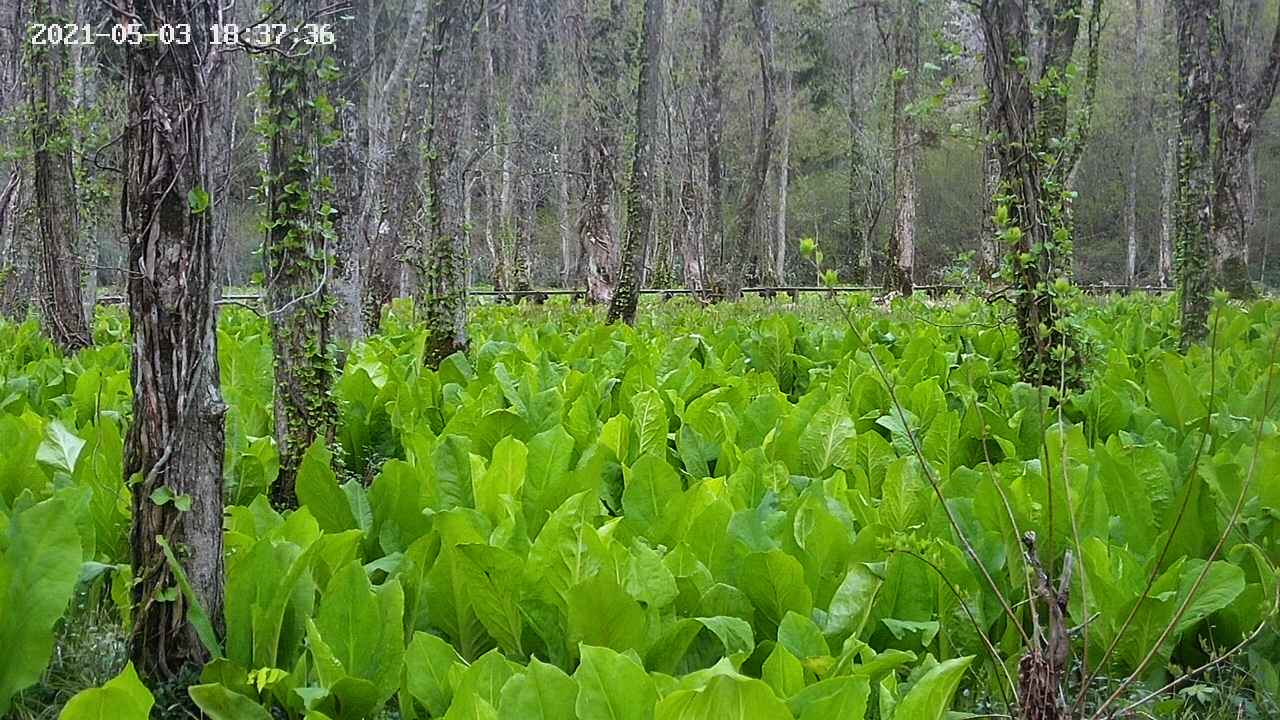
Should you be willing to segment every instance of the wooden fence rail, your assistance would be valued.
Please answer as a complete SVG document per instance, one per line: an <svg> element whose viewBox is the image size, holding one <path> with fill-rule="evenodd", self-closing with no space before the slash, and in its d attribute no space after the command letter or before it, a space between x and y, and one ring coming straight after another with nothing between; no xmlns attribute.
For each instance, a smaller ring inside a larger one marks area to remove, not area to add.
<svg viewBox="0 0 1280 720"><path fill-rule="evenodd" d="M883 291L883 286L860 285L856 286L838 286L830 288L823 286L789 286L747 287L742 289L742 294L766 297L786 295L796 299L800 294L815 293L839 293L862 292L877 293ZM557 296L568 296L573 301L585 300L586 290L554 288L520 291L470 290L468 295L479 298L516 299L529 297L534 298L545 298ZM1089 294L1126 293L1135 292L1152 294L1170 292L1174 288L1161 286L1136 286L1131 288L1122 284L1098 283L1078 286L1082 291ZM961 285L935 284L931 285L916 285L915 290L930 296L938 296L950 292L962 292L968 288ZM260 293L226 293L218 300L219 304L253 304L261 302ZM695 294L694 290L686 288L647 288L639 290L642 295L656 295L666 299L677 296ZM127 298L122 295L102 295L96 301L102 305L116 305L125 303Z"/></svg>

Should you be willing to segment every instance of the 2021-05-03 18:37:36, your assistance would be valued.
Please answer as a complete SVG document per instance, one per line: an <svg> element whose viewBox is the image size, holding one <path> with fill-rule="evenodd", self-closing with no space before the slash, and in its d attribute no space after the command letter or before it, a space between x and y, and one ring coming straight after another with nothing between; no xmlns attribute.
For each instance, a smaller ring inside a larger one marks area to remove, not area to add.
<svg viewBox="0 0 1280 720"><path fill-rule="evenodd" d="M102 41L117 45L141 45L147 42L157 42L163 45L187 45L193 41L192 26L184 23L159 25L149 30L140 22L115 23L108 29L99 29L91 24L71 23L58 24L34 23L28 26L27 40L30 45L92 45ZM297 42L307 45L332 45L337 40L330 24L308 23L293 25L286 23L261 23L242 27L233 23L209 25L209 45L275 46L297 36Z"/></svg>

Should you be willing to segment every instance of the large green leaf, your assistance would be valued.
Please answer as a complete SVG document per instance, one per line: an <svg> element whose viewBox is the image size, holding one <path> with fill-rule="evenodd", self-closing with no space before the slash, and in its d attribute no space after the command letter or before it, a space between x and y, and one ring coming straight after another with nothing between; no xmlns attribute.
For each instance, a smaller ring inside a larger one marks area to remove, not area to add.
<svg viewBox="0 0 1280 720"><path fill-rule="evenodd" d="M0 558L0 644L4 658L0 665L0 713L6 711L14 693L38 681L53 649L53 626L66 608L74 590L81 566L81 540L76 526L80 515L88 501L87 491L65 490L49 499L18 512L9 519L6 548Z"/></svg>
<svg viewBox="0 0 1280 720"><path fill-rule="evenodd" d="M823 477L832 469L851 465L854 453L852 442L856 434L854 424L848 414L847 401L838 395L818 409L799 437L799 447L802 464L799 469L814 477Z"/></svg>
<svg viewBox="0 0 1280 720"><path fill-rule="evenodd" d="M492 460L487 469L481 476L475 479L474 488L476 508L487 515L496 524L507 516L507 503L513 503L518 499L525 480L528 450L523 443L513 437L505 437L494 446Z"/></svg>
<svg viewBox="0 0 1280 720"><path fill-rule="evenodd" d="M100 687L83 690L71 698L58 716L60 720L148 720L154 701L153 694L142 684L131 662L119 674ZM253 716L240 716L248 720ZM268 714L262 710L262 717Z"/></svg>
<svg viewBox="0 0 1280 720"><path fill-rule="evenodd" d="M952 698L965 672L973 660L972 656L953 659L940 663L929 670L915 683L897 705L894 717L900 720L942 720L949 710Z"/></svg>
<svg viewBox="0 0 1280 720"><path fill-rule="evenodd" d="M680 690L667 696L657 705L656 720L791 720L792 716L783 702L776 697L768 685L757 679L724 674L714 676L704 687L694 690Z"/></svg>
<svg viewBox="0 0 1280 720"><path fill-rule="evenodd" d="M450 676L452 671L464 665L462 659L448 643L433 635L419 632L415 634L404 654L405 680L405 690L412 699L422 704L432 717L443 716L452 702L453 686ZM408 699L401 697L402 707Z"/></svg>
<svg viewBox="0 0 1280 720"><path fill-rule="evenodd" d="M299 504L308 508L324 532L338 532L358 527L347 495L343 492L331 467L332 454L321 438L317 440L306 451L298 469L296 480L296 493Z"/></svg>
<svg viewBox="0 0 1280 720"><path fill-rule="evenodd" d="M39 447L36 454L37 460L56 470L71 475L74 471L79 457L85 445L85 441L76 435L64 425L61 420L55 418L50 421L46 429L46 437Z"/></svg>
<svg viewBox="0 0 1280 720"><path fill-rule="evenodd" d="M578 720L651 720L654 716L654 708L657 696L653 681L640 664L630 657L609 649L584 644L580 646L581 662L573 677L579 689L575 705Z"/></svg>
<svg viewBox="0 0 1280 720"><path fill-rule="evenodd" d="M552 512L576 491L570 483L569 471L574 449L574 439L560 424L532 437L528 447L527 472L523 494L523 509L527 525L532 536L536 535Z"/></svg>
<svg viewBox="0 0 1280 720"><path fill-rule="evenodd" d="M767 631L771 634L789 611L807 617L812 610L812 595L806 583L804 571L798 560L780 550L773 550L766 553L754 553L747 556L742 568L740 584L743 591L771 626Z"/></svg>
<svg viewBox="0 0 1280 720"><path fill-rule="evenodd" d="M641 456L651 454L665 459L668 436L668 423L665 406L656 390L647 390L634 395L631 400L632 412L632 422L639 439L637 454Z"/></svg>
<svg viewBox="0 0 1280 720"><path fill-rule="evenodd" d="M841 720L862 720L866 714L870 692L869 678L865 675L838 677L824 680L809 686L797 693L788 700L788 707L798 720L824 720L828 718L841 718Z"/></svg>
<svg viewBox="0 0 1280 720"><path fill-rule="evenodd" d="M188 693L199 708L213 720L270 720L273 716L260 705L244 695L234 692L219 684L205 684L188 687Z"/></svg>
<svg viewBox="0 0 1280 720"><path fill-rule="evenodd" d="M372 587L362 567L355 562L345 565L337 571L325 590L315 622L315 627L338 667L330 666L332 674L326 680L325 661L316 657L321 666L320 674L326 686L331 687L345 676L367 681L375 687L379 704L392 696L398 687L404 649L403 608L404 596L398 581L392 580L376 588ZM319 651L312 647L313 654Z"/></svg>
<svg viewBox="0 0 1280 720"><path fill-rule="evenodd" d="M572 678L554 666L532 657L524 674L514 676L503 686L498 710L501 717L513 720L559 720L573 717L579 688Z"/></svg>
<svg viewBox="0 0 1280 720"><path fill-rule="evenodd" d="M497 547L481 544L460 544L453 550L458 553L455 568L461 572L457 580L464 583L471 605L480 621L503 650L516 656L523 655L521 640L523 623L519 605L521 592L520 585L523 565L520 559L512 553Z"/></svg>

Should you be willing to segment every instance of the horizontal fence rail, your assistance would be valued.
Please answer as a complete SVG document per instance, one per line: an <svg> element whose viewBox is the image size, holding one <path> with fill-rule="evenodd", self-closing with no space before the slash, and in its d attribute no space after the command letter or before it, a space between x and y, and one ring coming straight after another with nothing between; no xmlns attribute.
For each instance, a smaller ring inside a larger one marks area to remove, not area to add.
<svg viewBox="0 0 1280 720"><path fill-rule="evenodd" d="M800 294L815 293L847 293L856 292L881 293L885 289L881 286L862 285L858 286L790 286L746 287L741 289L742 295L767 297L786 295L796 299ZM587 291L583 289L550 288L523 290L469 290L467 295L479 298L514 299L565 296L576 302L585 299ZM1097 283L1077 286L1081 291L1088 294L1127 293L1145 293L1152 294L1172 292L1172 287L1148 285L1131 287L1121 284ZM687 288L645 288L638 291L643 295L656 295L666 299L679 296L704 294L708 291L698 291ZM932 296L968 290L967 286L947 284L915 285L915 291ZM261 294L255 293L226 293L217 300L217 304L257 304L261 302ZM101 305L123 305L128 299L122 295L103 295L96 300Z"/></svg>

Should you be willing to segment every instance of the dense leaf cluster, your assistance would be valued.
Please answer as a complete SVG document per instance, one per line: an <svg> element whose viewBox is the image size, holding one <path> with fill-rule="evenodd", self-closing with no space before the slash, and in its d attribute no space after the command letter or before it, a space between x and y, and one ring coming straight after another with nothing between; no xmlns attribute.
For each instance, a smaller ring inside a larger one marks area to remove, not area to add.
<svg viewBox="0 0 1280 720"><path fill-rule="evenodd" d="M405 307L390 314L381 334L352 349L334 392L342 413L339 438L308 450L296 477L300 509L281 515L265 496L280 466L272 430L270 342L261 319L229 310L220 325L220 356L228 411L225 632L191 697L213 718L363 718L394 708L403 717L608 718L782 718L942 718L950 708L979 709L977 697L1005 697L1030 623L1023 532L1037 532L1039 559L1051 573L1075 555L1069 610L1078 661L1093 664L1114 644L1105 675L1126 675L1154 653L1139 679L1153 688L1272 622L1235 661L1249 667L1260 707L1278 693L1274 607L1280 551L1280 441L1272 348L1280 307L1271 302L1221 308L1212 345L1176 353L1176 307L1163 300L1123 299L1080 308L1075 317L1097 352L1085 391L1063 396L1017 381L1017 335L992 307L964 300L933 308L917 298L887 310L854 303L851 333L825 300L782 309L750 302L710 309L672 302L634 327L605 326L587 309L481 307L472 323L473 349L427 371L419 361L425 338ZM0 705L39 678L53 645L55 623L76 589L116 601L127 623L129 506L121 479L120 437L129 417L128 359L118 315L98 317L98 346L63 360L30 324L0 326L0 643ZM79 696L67 712L94 713L104 701L125 703L143 718L152 698L129 668L109 686ZM922 459L982 566L965 553ZM1242 492L1241 520L1205 568ZM884 367L904 412L898 413L870 354Z"/></svg>

